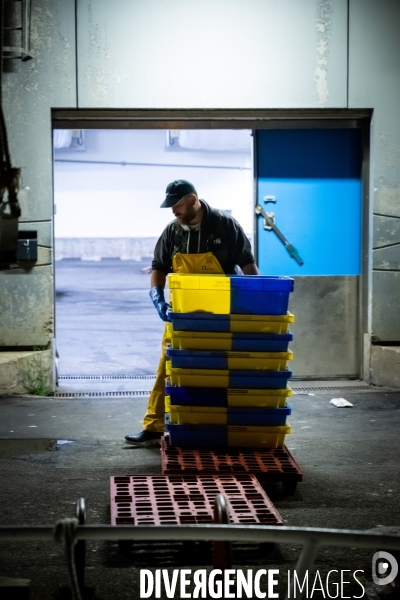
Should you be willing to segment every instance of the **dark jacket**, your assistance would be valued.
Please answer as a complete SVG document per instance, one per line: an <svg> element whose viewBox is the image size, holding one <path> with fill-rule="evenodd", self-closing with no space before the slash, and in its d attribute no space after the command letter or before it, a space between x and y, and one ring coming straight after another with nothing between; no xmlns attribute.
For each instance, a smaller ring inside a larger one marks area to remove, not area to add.
<svg viewBox="0 0 400 600"><path fill-rule="evenodd" d="M167 274L172 271L172 257L178 252L191 254L212 252L220 263L223 270L226 274L235 274L235 265L241 267L255 262L250 243L239 223L232 217L222 211L210 207L205 201L200 200L205 211L199 231L186 231L176 218L167 225L156 244L152 268L163 272Z"/></svg>

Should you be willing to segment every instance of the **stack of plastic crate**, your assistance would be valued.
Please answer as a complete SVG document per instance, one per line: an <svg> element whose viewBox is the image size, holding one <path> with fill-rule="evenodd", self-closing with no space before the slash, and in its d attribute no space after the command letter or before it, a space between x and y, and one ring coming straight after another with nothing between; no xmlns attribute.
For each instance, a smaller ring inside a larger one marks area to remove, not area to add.
<svg viewBox="0 0 400 600"><path fill-rule="evenodd" d="M288 311L289 296L295 281L289 277L238 276L171 274L168 281L173 312L171 318L171 344L168 352L166 394L169 414L170 445L179 447L236 446L272 448L283 447L286 434L291 432L286 420L291 411L286 399L292 394L288 382L292 374L287 365L293 356L287 346L294 336L287 330L294 317Z"/></svg>

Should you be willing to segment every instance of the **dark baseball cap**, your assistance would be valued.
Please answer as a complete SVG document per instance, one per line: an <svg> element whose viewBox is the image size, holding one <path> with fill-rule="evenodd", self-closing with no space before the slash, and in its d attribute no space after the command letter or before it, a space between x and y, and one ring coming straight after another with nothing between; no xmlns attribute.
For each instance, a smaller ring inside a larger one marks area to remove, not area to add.
<svg viewBox="0 0 400 600"><path fill-rule="evenodd" d="M175 180L169 184L166 189L166 197L164 201L161 205L162 208L174 206L180 199L187 195L191 193L196 193L196 190L192 183L186 180L181 179Z"/></svg>

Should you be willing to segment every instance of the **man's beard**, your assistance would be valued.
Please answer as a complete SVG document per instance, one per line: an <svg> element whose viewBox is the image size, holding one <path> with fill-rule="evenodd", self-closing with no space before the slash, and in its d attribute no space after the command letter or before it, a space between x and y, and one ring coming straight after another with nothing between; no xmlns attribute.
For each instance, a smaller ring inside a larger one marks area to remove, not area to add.
<svg viewBox="0 0 400 600"><path fill-rule="evenodd" d="M191 221L195 218L196 214L195 208L191 207L186 213L186 214L182 216L178 216L177 218L180 223L185 225L189 225Z"/></svg>

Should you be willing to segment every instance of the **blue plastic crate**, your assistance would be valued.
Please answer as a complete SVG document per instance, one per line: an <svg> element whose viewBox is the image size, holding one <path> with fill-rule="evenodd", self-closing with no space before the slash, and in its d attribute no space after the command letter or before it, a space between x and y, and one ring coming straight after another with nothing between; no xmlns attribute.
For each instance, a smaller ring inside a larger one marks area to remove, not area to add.
<svg viewBox="0 0 400 600"><path fill-rule="evenodd" d="M282 426L286 425L286 417L291 414L291 408L288 406L280 408L252 407L222 407L204 406L206 407L193 406L175 405L171 404L169 418L166 417L165 424L178 424L182 426L194 425L198 426L202 425L247 426Z"/></svg>
<svg viewBox="0 0 400 600"><path fill-rule="evenodd" d="M223 388L209 388L187 387L172 386L166 385L165 390L166 395L170 396L170 402L174 405L197 406L202 406L227 407L227 389Z"/></svg>
<svg viewBox="0 0 400 600"><path fill-rule="evenodd" d="M265 370L284 370L287 366L287 362L293 358L293 352L244 352L222 351L184 350L173 349L169 348L167 354L171 361L172 368L197 369L233 370L242 368L246 369Z"/></svg>
<svg viewBox="0 0 400 600"><path fill-rule="evenodd" d="M294 316L290 313L279 315L251 315L215 314L204 311L205 312L188 312L182 313L172 312L170 316L171 317L172 327L174 331L196 331L228 333L240 333L287 334L289 325L294 322Z"/></svg>
<svg viewBox="0 0 400 600"><path fill-rule="evenodd" d="M270 334L256 333L252 334L238 333L234 333L232 340L232 351L246 351L269 352L284 352L288 351L289 344L293 339L293 334L290 333L286 334Z"/></svg>
<svg viewBox="0 0 400 600"><path fill-rule="evenodd" d="M291 427L287 424L282 426L268 425L249 426L223 425L187 425L167 424L166 426L170 436L170 444L172 447L191 448L238 446L255 448L259 447L268 448L284 447L285 436L291 432Z"/></svg>
<svg viewBox="0 0 400 600"><path fill-rule="evenodd" d="M215 350L223 350L245 352L287 352L289 344L293 339L293 333L280 334L270 333L237 333L225 332L185 331L181 331L173 329L171 332L171 344L174 349Z"/></svg>
<svg viewBox="0 0 400 600"><path fill-rule="evenodd" d="M286 369L285 371L263 371L241 370L231 371L229 375L229 386L230 388L271 389L283 389L287 387L288 380L292 377L292 371Z"/></svg>
<svg viewBox="0 0 400 600"><path fill-rule="evenodd" d="M178 313L172 312L170 315L173 329L180 331L199 331L222 332L230 333L230 315L212 315L209 313Z"/></svg>
<svg viewBox="0 0 400 600"><path fill-rule="evenodd" d="M288 380L292 377L292 371L287 369L282 371L246 370L223 370L197 369L175 369L170 367L169 361L167 361L166 369L173 386L204 388L241 389L287 389Z"/></svg>
<svg viewBox="0 0 400 600"><path fill-rule="evenodd" d="M229 407L227 415L228 417L228 425L251 426L281 426L285 425L287 416L291 414L291 406L287 406L284 408L245 408Z"/></svg>
<svg viewBox="0 0 400 600"><path fill-rule="evenodd" d="M231 276L230 289L231 287L231 308L230 312L234 314L277 315L282 315L287 313L289 302L289 294L294 290L294 279L286 277L271 277L267 276L251 277Z"/></svg>
<svg viewBox="0 0 400 600"><path fill-rule="evenodd" d="M291 397L292 391L290 388L274 389L236 388L238 389L226 388L198 387L181 386L171 385L168 379L165 389L171 406L212 407L225 408L223 407L260 408L285 408L287 399Z"/></svg>
<svg viewBox="0 0 400 600"><path fill-rule="evenodd" d="M211 313L230 314L272 315L282 315L288 311L289 297L294 287L294 279L289 277L265 276L233 276L182 274L170 274L168 278L171 304L176 312L185 313L195 311L203 311L206 307Z"/></svg>
<svg viewBox="0 0 400 600"><path fill-rule="evenodd" d="M228 446L228 430L226 426L212 425L184 425L167 424L166 426L170 436L170 445L174 447L188 447L197 448L213 446Z"/></svg>

